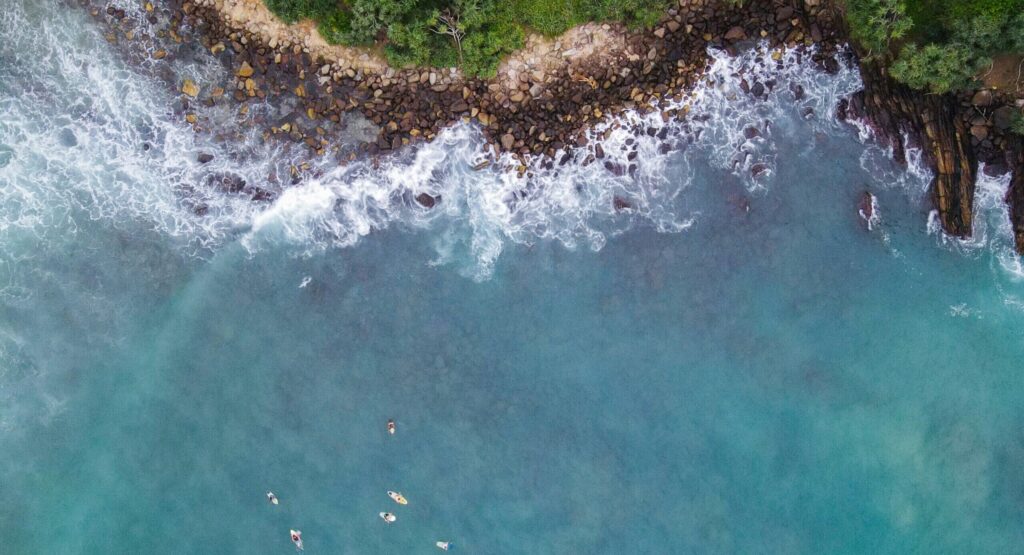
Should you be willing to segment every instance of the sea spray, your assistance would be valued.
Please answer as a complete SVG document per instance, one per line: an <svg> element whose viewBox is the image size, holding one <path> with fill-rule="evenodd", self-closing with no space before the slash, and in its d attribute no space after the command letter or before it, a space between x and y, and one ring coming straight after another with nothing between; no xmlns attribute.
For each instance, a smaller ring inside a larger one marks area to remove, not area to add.
<svg viewBox="0 0 1024 555"><path fill-rule="evenodd" d="M115 56L97 29L73 41L67 22L43 20L23 2L3 14L3 30L21 46L3 54L19 60L28 51L44 54L6 80L0 143L9 154L0 172L4 186L0 230L17 228L36 233L73 229L80 218L146 221L155 231L174 237L191 253L209 253L236 239L254 253L269 242L284 240L299 253L354 245L361 236L397 224L410 229L439 229L435 263L454 262L471 277L486 278L507 242L525 244L552 239L570 248L601 249L609 238L640 224L664 232L679 232L692 224L696 211L682 212L678 200L692 177L667 181L666 173L693 175L686 167L707 157L742 178L752 190L769 184L775 163L773 125L795 110L830 127L834 104L860 87L856 72L841 63L837 76L821 73L806 50L790 50L773 55L764 44L734 57L712 49L705 81L673 106L690 112L685 118L665 120L657 111L645 114L631 111L589 130L590 146L557 154L565 166L535 159L521 176L505 169L519 164L507 154L484 172L471 170L484 156L484 140L474 125L456 124L430 143L414 146L393 156L338 166L328 157L305 161L287 145L264 141L258 129L246 127L240 139L220 143L207 133L196 133L173 108L176 94L146 64L134 66ZM179 76L213 84L222 70L212 57L201 52L172 66ZM193 106L202 121L232 125L231 105ZM742 92L742 79L767 83L764 98L756 99ZM424 192L440 201L428 210L413 199ZM143 26L146 15L135 6L123 8ZM272 107L254 102L250 111L271 113ZM61 17L70 20L84 15L72 10ZM200 154L213 155L206 164L196 161ZM605 154L598 160L593 157L598 144ZM252 197L273 198L273 202L253 202ZM757 137L746 137L751 127L758 129Z"/></svg>
<svg viewBox="0 0 1024 555"><path fill-rule="evenodd" d="M697 89L647 114L629 111L589 129L587 147L557 152L554 160L534 158L522 172L514 171L520 161L505 153L488 170L472 171L487 153L481 134L473 124L458 124L444 131L432 142L380 160L363 160L329 171L309 185L284 194L266 214L257 214L242 244L254 251L266 242L282 238L308 254L309 249L352 245L363 235L398 222L413 228L443 228L437 239L438 263L453 262L474 279L487 278L506 241L527 245L540 240L556 240L568 248L602 249L608 238L641 224L663 232L679 232L693 224L694 214L679 213L678 197L690 184L690 178L667 180L665 175L691 175L688 166L710 156L715 165L740 177L752 191L768 187L776 163L772 135L791 131L774 127L795 113L828 129L836 125L832 112L837 101L860 88L856 71L843 64L836 75L825 74L814 65L809 51L772 52L762 45L735 57L713 50L706 77ZM742 92L742 79L769 82L764 98L754 98ZM412 200L423 192L440 201L428 210ZM662 110L685 110L687 116L676 119L662 117ZM333 208L328 210L326 191L333 197Z"/></svg>

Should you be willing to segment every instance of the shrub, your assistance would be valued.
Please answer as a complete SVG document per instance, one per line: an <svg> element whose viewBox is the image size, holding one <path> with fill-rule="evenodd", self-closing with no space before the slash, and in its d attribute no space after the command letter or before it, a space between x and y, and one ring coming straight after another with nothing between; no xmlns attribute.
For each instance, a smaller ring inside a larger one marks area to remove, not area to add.
<svg viewBox="0 0 1024 555"><path fill-rule="evenodd" d="M517 49L521 48L524 42L524 35L522 27L505 22L491 26L484 32L468 35L464 43L465 52L464 61L464 70L467 74L491 77L495 74L501 59Z"/></svg>
<svg viewBox="0 0 1024 555"><path fill-rule="evenodd" d="M947 92L969 86L978 70L991 62L991 57L1000 53L1024 51L1024 0L847 0L846 9L852 37L872 54L885 53L895 44L908 39L890 68L893 77L913 87L934 92Z"/></svg>
<svg viewBox="0 0 1024 555"><path fill-rule="evenodd" d="M870 52L879 52L885 50L892 40L904 37L910 30L913 24L912 20L906 15L906 4L901 0L851 0L847 7L852 37Z"/></svg>
<svg viewBox="0 0 1024 555"><path fill-rule="evenodd" d="M975 57L973 52L968 48L958 44L941 45L929 44L922 48L914 44L910 44L903 48L899 56L890 69L892 76L898 80L914 88L926 89L934 93L943 93L963 88L969 85L981 63L988 62Z"/></svg>
<svg viewBox="0 0 1024 555"><path fill-rule="evenodd" d="M1020 111L1016 111L1011 121L1011 125L1010 130L1014 133L1019 135L1024 136L1024 115Z"/></svg>
<svg viewBox="0 0 1024 555"><path fill-rule="evenodd" d="M317 28L322 37L329 43L334 44L343 44L348 42L351 35L351 15L349 11L338 10L333 13L319 20Z"/></svg>
<svg viewBox="0 0 1024 555"><path fill-rule="evenodd" d="M317 21L338 11L337 1L333 0L264 0L266 6L280 18L290 23L303 19L312 19Z"/></svg>
<svg viewBox="0 0 1024 555"><path fill-rule="evenodd" d="M419 6L417 0L351 0L350 9L352 14L350 41L355 44L365 44L373 42L377 35L381 30L397 24L406 24L415 19L414 14L417 10L422 12L423 8Z"/></svg>
<svg viewBox="0 0 1024 555"><path fill-rule="evenodd" d="M1024 52L1024 11L1013 17L1009 22L1006 27L1005 39L1007 44L1007 51L1014 52Z"/></svg>
<svg viewBox="0 0 1024 555"><path fill-rule="evenodd" d="M461 62L466 75L493 75L502 57L523 45L525 27L547 34L556 34L587 21L622 21L632 26L654 24L663 15L671 0L347 0L343 7L339 0L264 0L267 6L282 19L291 22L301 19L314 19L324 40L336 44L365 45L386 37L385 52L391 64L399 65L453 66ZM455 27L440 28L441 16L450 16Z"/></svg>

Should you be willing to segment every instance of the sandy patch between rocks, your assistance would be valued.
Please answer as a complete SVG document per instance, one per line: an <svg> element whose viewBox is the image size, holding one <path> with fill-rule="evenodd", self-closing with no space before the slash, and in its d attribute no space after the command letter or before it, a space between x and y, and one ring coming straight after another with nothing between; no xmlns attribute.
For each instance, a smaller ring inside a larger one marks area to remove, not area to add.
<svg viewBox="0 0 1024 555"><path fill-rule="evenodd" d="M312 21L303 21L290 25L280 20L259 0L196 0L197 5L211 7L217 10L224 19L225 24L239 31L246 31L262 38L263 42L272 48L289 48L297 45L314 57L320 56L345 68L349 67L369 72L383 72L387 67L387 63L376 54L366 49L356 48L329 44L321 37Z"/></svg>
<svg viewBox="0 0 1024 555"><path fill-rule="evenodd" d="M619 25L590 23L572 29L557 37L550 38L537 34L528 35L523 48L514 53L500 64L496 81L506 91L521 88L521 83L542 83L562 69L574 65L583 65L600 57L604 66L620 57L636 55L628 51L625 29ZM278 18L259 0L196 0L196 4L216 9L229 27L255 35L272 48L292 48L297 45L316 59L317 55L342 68L351 68L370 73L384 73L389 67L386 60L369 49L328 44L317 31L315 23L307 20L288 25Z"/></svg>

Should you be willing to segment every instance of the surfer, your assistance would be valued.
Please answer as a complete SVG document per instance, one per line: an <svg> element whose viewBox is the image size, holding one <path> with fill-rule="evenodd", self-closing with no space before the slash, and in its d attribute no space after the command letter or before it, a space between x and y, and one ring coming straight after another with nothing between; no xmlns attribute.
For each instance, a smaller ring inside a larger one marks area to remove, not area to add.
<svg viewBox="0 0 1024 555"><path fill-rule="evenodd" d="M409 503L404 496L399 492L391 491L387 491L388 496L392 498L396 502L402 505L406 505Z"/></svg>
<svg viewBox="0 0 1024 555"><path fill-rule="evenodd" d="M297 550L303 550L303 541L301 535L301 531L295 530L290 530L291 539L296 546Z"/></svg>
<svg viewBox="0 0 1024 555"><path fill-rule="evenodd" d="M442 550L447 551L448 551L451 546L451 543L446 541L437 541L435 545Z"/></svg>
<svg viewBox="0 0 1024 555"><path fill-rule="evenodd" d="M395 423L393 419L389 419L387 422L387 428L388 432L390 435L394 435L396 431L396 427Z"/></svg>
<svg viewBox="0 0 1024 555"><path fill-rule="evenodd" d="M393 523L397 520L397 516L391 513L387 512L382 512L378 514L387 524Z"/></svg>
<svg viewBox="0 0 1024 555"><path fill-rule="evenodd" d="M270 491L268 491L266 495L268 499L272 504L276 505L280 504L278 499L274 493Z"/></svg>

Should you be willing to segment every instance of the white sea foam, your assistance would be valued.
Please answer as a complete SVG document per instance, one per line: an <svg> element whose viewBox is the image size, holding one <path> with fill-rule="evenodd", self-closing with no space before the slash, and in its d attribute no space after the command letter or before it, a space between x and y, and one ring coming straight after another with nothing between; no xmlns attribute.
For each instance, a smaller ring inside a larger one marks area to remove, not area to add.
<svg viewBox="0 0 1024 555"><path fill-rule="evenodd" d="M545 168L542 160L533 161L522 176L509 169L521 163L506 153L490 169L474 172L471 168L486 157L487 149L477 128L463 123L443 131L434 142L379 162L363 161L329 171L306 185L286 191L268 211L254 215L252 228L241 241L252 250L282 238L304 249L352 245L361 237L398 221L409 227L436 229L437 263L455 263L473 278L486 278L507 242L527 244L540 240L555 240L570 248L602 249L608 238L640 223L662 232L678 232L693 224L693 214L681 214L677 197L690 185L692 158L707 159L742 178L751 190L770 184L776 159L773 135L790 131L783 126L796 114L813 119L821 126L835 126L832 110L839 99L860 88L859 74L844 66L835 77L816 70L807 52L787 51L775 62L770 51L762 47L735 57L713 50L705 81L683 99L665 102L661 109L688 109L689 115L682 119L664 119L659 110L645 115L631 110L588 131L589 146L556 154L556 161L566 156L567 164ZM741 91L740 80L744 78L750 83L774 83L763 99L755 99ZM412 200L423 192L441 200L430 210ZM685 156L666 152L678 148L688 149ZM758 130L754 138L747 135L749 127ZM595 160L599 143L604 157Z"/></svg>
<svg viewBox="0 0 1024 555"><path fill-rule="evenodd" d="M973 225L971 237L962 239L944 234L937 210L930 210L926 230L938 238L942 244L960 250L966 254L986 248L1000 249L1012 244L1012 229L1009 222L1008 207L1004 200L1011 176L1007 174L997 177L992 177L986 174L984 164L979 166L975 192Z"/></svg>
<svg viewBox="0 0 1024 555"><path fill-rule="evenodd" d="M283 189L267 181L270 175L286 176L293 163L286 147L267 146L254 128L241 143L216 143L206 134L197 134L172 107L177 93L142 68L129 68L111 52L99 32L85 33L66 22L38 16L26 0L0 14L0 30L18 46L1 49L5 67L17 67L15 74L0 78L5 93L0 108L0 169L0 234L24 229L35 235L73 232L84 219L135 222L182 241L192 251L205 252L235 240L253 252L284 242L300 253L356 244L365 235L395 225L433 229L438 263L453 263L471 277L486 278L506 244L554 240L570 248L601 249L609 238L640 224L662 232L679 232L691 225L696 214L683 210L678 199L692 181L691 162L704 159L740 177L752 191L771 186L777 153L773 137L787 129L794 116L813 119L816 126L835 126L833 111L837 101L860 88L859 73L843 64L838 75L825 75L815 67L808 52L786 51L775 61L764 45L734 57L712 50L705 80L685 97L661 108L688 108L687 118L664 121L660 113L628 112L589 131L590 146L568 153L568 163L545 169L542 160L531 163L523 176L505 170L520 163L505 154L488 170L471 170L488 152L478 128L461 123L443 131L435 141L377 161L363 160L339 168L329 159L316 160L300 185ZM272 203L252 202L247 195L222 192L213 183L227 175L280 194ZM208 86L228 78L211 58L203 56L174 68ZM230 107L196 108L201 120L231 120ZM741 80L766 85L765 99L755 99L742 91ZM439 201L429 210L414 200L423 192ZM195 161L199 151L215 155L206 165ZM130 17L143 18L137 6L124 6ZM600 142L605 158L588 162Z"/></svg>
<svg viewBox="0 0 1024 555"><path fill-rule="evenodd" d="M1013 231L1009 216L1009 207L1005 200L1011 177L1009 173L994 177L987 174L983 163L979 166L975 192L972 233L970 237L961 239L947 235L942 228L937 210L930 210L927 224L927 232L936 237L940 245L954 250L965 256L990 256L997 278L1005 278L1012 282L1024 281L1024 266L1020 256L1016 254Z"/></svg>

